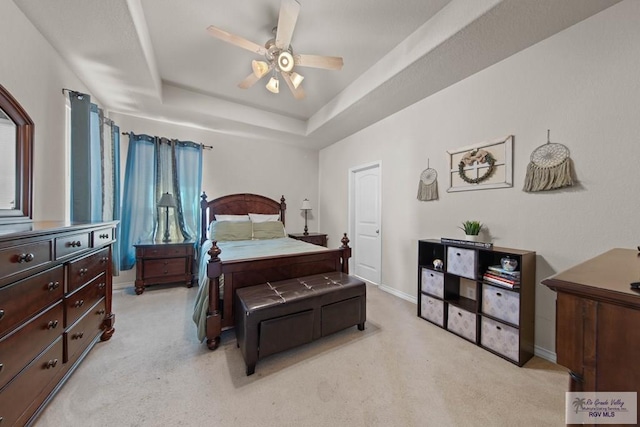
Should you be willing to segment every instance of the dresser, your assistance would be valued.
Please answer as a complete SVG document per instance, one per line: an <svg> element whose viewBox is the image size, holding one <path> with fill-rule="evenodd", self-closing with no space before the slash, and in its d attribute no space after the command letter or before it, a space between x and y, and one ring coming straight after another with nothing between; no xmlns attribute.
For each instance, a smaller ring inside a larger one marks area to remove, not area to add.
<svg viewBox="0 0 640 427"><path fill-rule="evenodd" d="M71 224L59 222L37 222L22 225L23 231L14 231L4 227L0 236L0 426L30 425L60 387L97 342L109 340L114 332L115 317L112 311L112 283L111 246L115 239L116 222L84 224Z"/></svg>
<svg viewBox="0 0 640 427"><path fill-rule="evenodd" d="M136 272L135 291L137 295L142 294L146 286L157 284L172 283L184 283L190 288L194 281L194 267L195 251L193 239L180 242L142 242L135 245L136 251Z"/></svg>
<svg viewBox="0 0 640 427"><path fill-rule="evenodd" d="M556 343L557 363L569 369L569 391L599 391L640 392L640 369L638 365L640 358L640 293L630 289L630 283L640 281L640 258L636 249L613 249L542 281L544 285L557 292L556 309ZM640 398L637 403L640 408Z"/></svg>
<svg viewBox="0 0 640 427"><path fill-rule="evenodd" d="M294 239L304 241L313 244L326 247L327 245L327 234L321 233L306 233L308 234L300 233L292 233L287 235Z"/></svg>

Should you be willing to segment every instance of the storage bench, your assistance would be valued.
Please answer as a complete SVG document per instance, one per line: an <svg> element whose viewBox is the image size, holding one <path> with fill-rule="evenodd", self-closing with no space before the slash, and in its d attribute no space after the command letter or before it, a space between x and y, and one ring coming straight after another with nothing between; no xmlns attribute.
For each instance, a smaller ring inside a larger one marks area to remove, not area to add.
<svg viewBox="0 0 640 427"><path fill-rule="evenodd" d="M331 272L241 288L237 290L235 302L235 327L237 342L245 361L247 375L253 375L257 361L269 355L301 345L346 328L357 325L359 330L363 330L366 319L366 287L363 281L355 277L339 272Z"/></svg>

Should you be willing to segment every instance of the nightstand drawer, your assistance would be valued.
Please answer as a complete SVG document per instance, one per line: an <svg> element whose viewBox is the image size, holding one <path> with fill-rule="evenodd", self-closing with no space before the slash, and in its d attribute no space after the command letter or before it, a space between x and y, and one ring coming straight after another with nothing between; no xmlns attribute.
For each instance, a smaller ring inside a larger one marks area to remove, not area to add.
<svg viewBox="0 0 640 427"><path fill-rule="evenodd" d="M180 257L190 254L192 250L192 246L180 245L158 245L158 246L138 248L141 257L148 258Z"/></svg>
<svg viewBox="0 0 640 427"><path fill-rule="evenodd" d="M187 274L188 270L187 263L184 258L169 258L165 259L161 259L143 260L143 270L145 274L145 278L150 278L167 276L182 275Z"/></svg>

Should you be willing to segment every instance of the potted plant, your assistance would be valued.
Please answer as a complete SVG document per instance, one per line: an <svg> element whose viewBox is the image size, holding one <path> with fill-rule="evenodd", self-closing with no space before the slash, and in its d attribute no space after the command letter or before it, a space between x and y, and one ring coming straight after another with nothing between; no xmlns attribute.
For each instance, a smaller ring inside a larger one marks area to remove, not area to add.
<svg viewBox="0 0 640 427"><path fill-rule="evenodd" d="M478 236L481 230L482 230L483 224L478 221L465 221L462 223L462 227L458 227L465 232L467 240L478 241Z"/></svg>

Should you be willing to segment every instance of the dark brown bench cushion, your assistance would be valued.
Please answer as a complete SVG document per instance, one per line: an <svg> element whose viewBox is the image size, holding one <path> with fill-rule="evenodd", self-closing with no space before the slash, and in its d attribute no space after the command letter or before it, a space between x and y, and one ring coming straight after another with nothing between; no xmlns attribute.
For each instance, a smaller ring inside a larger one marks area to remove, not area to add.
<svg viewBox="0 0 640 427"><path fill-rule="evenodd" d="M274 282L238 289L236 295L236 336L247 367L247 376L254 372L257 359L301 345L343 329L356 325L362 330L366 319L366 287L363 281L355 277L339 272L326 273Z"/></svg>

